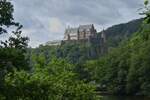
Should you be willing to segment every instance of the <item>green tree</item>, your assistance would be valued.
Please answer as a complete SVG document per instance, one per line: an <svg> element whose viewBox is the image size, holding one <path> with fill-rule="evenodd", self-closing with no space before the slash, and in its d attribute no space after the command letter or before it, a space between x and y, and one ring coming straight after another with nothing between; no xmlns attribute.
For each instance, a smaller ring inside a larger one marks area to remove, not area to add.
<svg viewBox="0 0 150 100"><path fill-rule="evenodd" d="M28 67L28 65L25 56L27 46L28 42L28 38L26 37L22 37L21 35L22 31L20 31L22 27L20 24L15 22L13 17L13 13L14 11L13 6L10 1L6 0L0 0L0 34L7 33L10 27L13 26L13 27L15 31L12 31L12 36L7 40L3 42L4 41L1 41L0 48L0 84L1 94L4 90L4 78L7 73L14 70L12 69L15 68L19 70L23 69L27 69ZM16 27L16 31L15 29Z"/></svg>
<svg viewBox="0 0 150 100"><path fill-rule="evenodd" d="M7 28L14 25L16 26L19 24L15 22L14 21L13 14L14 8L13 10L13 5L11 4L12 3L7 0L0 0L0 34L5 33L7 33Z"/></svg>
<svg viewBox="0 0 150 100"><path fill-rule="evenodd" d="M54 60L46 66L40 66L40 64L37 65L39 66L35 66L34 71L31 73L30 73L23 71L16 71L12 74L13 73L8 74L5 78L5 84L7 88L6 87L5 93L5 97L8 99L14 100L18 99L29 100L38 100L36 99L45 100L97 100L98 98L95 93L94 90L95 90L94 86L83 82L78 80L76 73L73 72L73 65L70 64L64 61L65 60Z"/></svg>
<svg viewBox="0 0 150 100"><path fill-rule="evenodd" d="M27 37L23 37L21 36L22 30L21 32L22 25L21 25L18 23L14 22L13 14L14 8L13 10L13 6L10 1L6 0L1 0L0 3L0 34L5 33L7 33L8 28L11 26L15 26L17 29L14 31L12 31L12 36L7 40L3 42L4 41L1 41L0 50L0 65L1 69L5 70L10 69L15 66L17 69L21 69L21 68L17 66L22 66L23 69L25 69L25 65L27 68L27 64L24 64L28 61L25 61L25 55L24 55L26 52L28 42L28 38Z"/></svg>

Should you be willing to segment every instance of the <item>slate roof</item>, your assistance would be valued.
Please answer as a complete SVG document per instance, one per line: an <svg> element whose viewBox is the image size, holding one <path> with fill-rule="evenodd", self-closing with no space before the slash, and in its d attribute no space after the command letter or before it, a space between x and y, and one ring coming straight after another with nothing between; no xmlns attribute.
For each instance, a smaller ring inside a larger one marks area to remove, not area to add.
<svg viewBox="0 0 150 100"><path fill-rule="evenodd" d="M79 31L82 31L91 29L93 26L92 24L88 25L80 25L79 27Z"/></svg>
<svg viewBox="0 0 150 100"><path fill-rule="evenodd" d="M79 29L90 29L94 26L91 24L89 25L81 25L80 24Z"/></svg>
<svg viewBox="0 0 150 100"><path fill-rule="evenodd" d="M65 34L78 33L78 31L81 32L86 30L86 31L92 28L93 26L93 24L88 24L90 25L81 25L77 28L70 28L66 29Z"/></svg>
<svg viewBox="0 0 150 100"><path fill-rule="evenodd" d="M74 33L78 33L78 28L68 28L68 30L67 28L65 33L67 34Z"/></svg>

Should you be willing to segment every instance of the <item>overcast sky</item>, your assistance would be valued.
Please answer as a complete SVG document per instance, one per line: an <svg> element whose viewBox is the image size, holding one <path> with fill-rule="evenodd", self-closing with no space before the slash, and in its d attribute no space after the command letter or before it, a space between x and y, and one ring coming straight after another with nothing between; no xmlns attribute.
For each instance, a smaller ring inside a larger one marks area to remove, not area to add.
<svg viewBox="0 0 150 100"><path fill-rule="evenodd" d="M136 19L140 17L138 14L140 12L137 10L143 6L143 0L14 0L11 2L13 2L15 10L14 16L16 21L19 21L24 26L23 30L24 34L30 37L30 46L34 47L39 45L48 41L63 39L64 32L65 28L69 25L73 27L76 27L81 24L94 24L96 28L99 32L103 27L106 28L111 25L118 24L123 22L127 22L133 19Z"/></svg>

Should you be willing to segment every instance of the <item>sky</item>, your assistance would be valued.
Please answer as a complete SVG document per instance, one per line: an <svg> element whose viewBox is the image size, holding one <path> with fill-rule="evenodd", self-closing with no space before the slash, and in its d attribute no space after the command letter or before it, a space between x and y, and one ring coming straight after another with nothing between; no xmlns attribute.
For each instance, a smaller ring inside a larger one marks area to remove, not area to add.
<svg viewBox="0 0 150 100"><path fill-rule="evenodd" d="M23 30L23 34L29 37L30 37L30 41L29 45L32 47L36 47L40 44L46 43L48 41L58 40L62 40L64 35L65 28L69 26L74 27L76 27L83 24L94 24L94 25L98 31L100 31L104 28L105 29L109 27L110 26L121 23L127 22L134 19L140 18L139 11L138 9L143 7L143 0L12 0L13 5L14 3L14 8L15 10L14 15L15 21L19 22L24 26Z"/></svg>

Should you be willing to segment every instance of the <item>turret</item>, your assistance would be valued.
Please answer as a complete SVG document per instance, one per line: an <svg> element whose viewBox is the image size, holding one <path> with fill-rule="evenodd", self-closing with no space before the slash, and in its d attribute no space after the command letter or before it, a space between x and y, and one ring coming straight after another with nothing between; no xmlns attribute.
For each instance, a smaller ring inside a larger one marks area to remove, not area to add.
<svg viewBox="0 0 150 100"><path fill-rule="evenodd" d="M108 49L107 51L107 43L105 42L107 42L106 38L106 34L103 28L103 31L101 33L101 53L102 55L106 53L107 53Z"/></svg>
<svg viewBox="0 0 150 100"><path fill-rule="evenodd" d="M103 30L101 34L101 38L103 39L103 43L106 43L106 35L104 29Z"/></svg>

